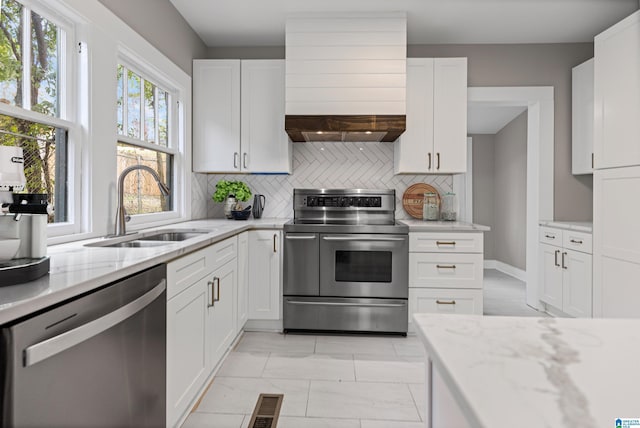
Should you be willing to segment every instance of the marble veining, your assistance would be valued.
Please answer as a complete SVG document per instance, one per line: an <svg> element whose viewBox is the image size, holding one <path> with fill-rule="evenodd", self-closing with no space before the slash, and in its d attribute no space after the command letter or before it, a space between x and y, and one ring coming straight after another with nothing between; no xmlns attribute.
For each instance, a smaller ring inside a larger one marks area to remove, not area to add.
<svg viewBox="0 0 640 428"><path fill-rule="evenodd" d="M616 417L640 417L640 412L637 399L637 387L640 383L640 372L637 368L637 356L640 349L640 319L579 319L523 317L500 317L461 315L417 314L414 318L418 334L434 367L447 386L472 427L518 426L525 428L568 426L581 426L590 428L612 426Z"/></svg>
<svg viewBox="0 0 640 428"><path fill-rule="evenodd" d="M542 333L541 337L544 342L551 346L553 352L545 369L549 382L556 388L558 406L563 414L563 426L580 426L584 428L598 428L593 423L593 417L590 413L588 401L584 395L576 386L567 369L567 365L580 363L579 353L562 339L562 331L555 326L555 320L551 318L542 318L539 322L547 331Z"/></svg>

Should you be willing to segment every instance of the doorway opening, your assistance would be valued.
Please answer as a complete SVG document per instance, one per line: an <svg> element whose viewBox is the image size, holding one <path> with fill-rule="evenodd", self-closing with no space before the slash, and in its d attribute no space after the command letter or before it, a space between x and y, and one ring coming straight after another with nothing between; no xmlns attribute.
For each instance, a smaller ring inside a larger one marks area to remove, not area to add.
<svg viewBox="0 0 640 428"><path fill-rule="evenodd" d="M526 151L526 219L522 226L525 230L525 268L523 273L516 273L524 276L526 284L526 304L540 311L543 307L539 299L538 280L539 273L538 246L538 225L541 220L553 219L553 199L554 179L553 175L554 153L554 112L553 87L472 87L467 90L469 107L483 107L492 108L505 107L526 109L526 132L527 136ZM473 176L471 167L466 174L454 176L454 190L459 194L461 218L466 221L473 221L473 198L469 196L473 194ZM468 153L472 154L473 141L468 141ZM473 158L469 156L470 166Z"/></svg>

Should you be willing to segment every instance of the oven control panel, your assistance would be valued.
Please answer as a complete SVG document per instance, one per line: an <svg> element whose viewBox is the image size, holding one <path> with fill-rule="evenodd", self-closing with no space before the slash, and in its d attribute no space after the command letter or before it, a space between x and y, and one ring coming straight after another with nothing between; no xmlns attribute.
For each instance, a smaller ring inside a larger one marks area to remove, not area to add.
<svg viewBox="0 0 640 428"><path fill-rule="evenodd" d="M306 206L309 207L374 207L378 208L382 206L382 198L378 196L306 196Z"/></svg>

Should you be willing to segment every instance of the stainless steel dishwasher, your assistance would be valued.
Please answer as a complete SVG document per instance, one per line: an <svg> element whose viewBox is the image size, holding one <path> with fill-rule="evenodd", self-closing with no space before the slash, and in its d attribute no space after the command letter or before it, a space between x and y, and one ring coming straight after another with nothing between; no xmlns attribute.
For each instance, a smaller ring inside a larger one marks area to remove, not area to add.
<svg viewBox="0 0 640 428"><path fill-rule="evenodd" d="M159 265L25 319L2 328L0 364L0 427L160 427L165 425L166 391L166 266Z"/></svg>

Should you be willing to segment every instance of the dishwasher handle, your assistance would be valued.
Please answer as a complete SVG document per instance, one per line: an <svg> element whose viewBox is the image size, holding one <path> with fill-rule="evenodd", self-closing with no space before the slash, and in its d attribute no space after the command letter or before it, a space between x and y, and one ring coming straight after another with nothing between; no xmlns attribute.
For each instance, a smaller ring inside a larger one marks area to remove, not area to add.
<svg viewBox="0 0 640 428"><path fill-rule="evenodd" d="M166 288L166 280L162 279L155 287L145 294L125 305L110 313L81 326L28 347L24 350L24 366L28 367L51 357L85 341L107 330L117 324L129 318L142 310L149 305L161 295Z"/></svg>

